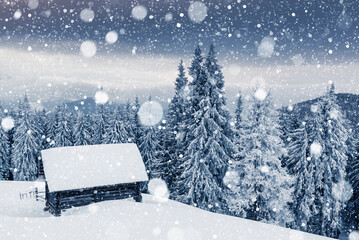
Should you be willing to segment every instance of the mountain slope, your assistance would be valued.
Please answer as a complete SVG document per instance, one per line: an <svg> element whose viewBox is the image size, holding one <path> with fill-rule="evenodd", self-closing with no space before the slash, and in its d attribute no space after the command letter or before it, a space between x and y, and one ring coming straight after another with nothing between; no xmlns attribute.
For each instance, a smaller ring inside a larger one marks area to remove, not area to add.
<svg viewBox="0 0 359 240"><path fill-rule="evenodd" d="M355 133L359 135L359 95L355 94L345 93L339 93L334 95L338 96L337 97L337 102L345 116L349 121ZM314 99L298 103L293 105L293 111L288 111L288 108L281 109L282 112L291 116L297 116L301 120L303 120L304 116L311 114L311 106L317 102L319 98Z"/></svg>

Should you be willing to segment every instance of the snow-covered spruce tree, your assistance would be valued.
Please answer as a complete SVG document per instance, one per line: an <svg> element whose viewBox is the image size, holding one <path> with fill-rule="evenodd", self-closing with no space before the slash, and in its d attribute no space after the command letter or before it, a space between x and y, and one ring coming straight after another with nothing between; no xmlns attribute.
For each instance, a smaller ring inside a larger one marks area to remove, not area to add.
<svg viewBox="0 0 359 240"><path fill-rule="evenodd" d="M344 188L346 181L346 170L348 155L348 148L346 143L349 138L346 121L339 107L336 103L336 98L334 94L334 88L333 84L326 94L322 97L316 105L312 107L313 114L312 119L308 122L309 126L308 134L310 141L311 159L315 165L315 173L314 177L315 181L315 210L308 229L310 232L330 237L338 237L342 227L343 222L341 214L345 207L347 199L347 195Z"/></svg>
<svg viewBox="0 0 359 240"><path fill-rule="evenodd" d="M82 111L78 111L73 129L73 138L74 146L87 145L91 145L92 143L92 130L90 122L89 116L85 116L83 112Z"/></svg>
<svg viewBox="0 0 359 240"><path fill-rule="evenodd" d="M41 149L45 149L47 148L46 133L46 128L47 120L46 109L44 108L40 111L35 112L36 118L37 116L37 121L41 131Z"/></svg>
<svg viewBox="0 0 359 240"><path fill-rule="evenodd" d="M194 55L191 64L189 68L189 74L192 78L192 82L188 84L188 89L189 93L185 94L187 95L184 102L184 110L183 117L179 124L178 129L178 133L176 134L177 152L177 158L174 163L175 172L173 173L174 175L170 188L171 193L170 196L173 199L178 200L179 196L186 194L187 188L183 184L183 178L182 174L184 173L185 161L189 162L188 158L184 158L185 153L187 150L190 143L193 138L193 135L188 127L193 124L195 120L193 116L195 110L193 106L197 107L198 102L194 104L193 89L194 84L199 85L201 84L197 83L200 81L199 76L203 73L203 69L202 65L203 61L202 51L198 45L194 51Z"/></svg>
<svg viewBox="0 0 359 240"><path fill-rule="evenodd" d="M14 180L13 169L15 168L14 165L13 161L11 159L14 143L14 136L15 130L17 127L19 123L18 118L19 118L17 109L15 110L11 108L10 108L6 114L6 116L11 117L14 121L14 127L10 130L7 131L7 133L9 141L9 159L10 163L8 164L10 165L9 180Z"/></svg>
<svg viewBox="0 0 359 240"><path fill-rule="evenodd" d="M125 122L121 111L120 107L116 108L113 114L109 120L109 122L105 129L105 134L103 138L103 144L104 144L127 143L129 139L127 131L125 127Z"/></svg>
<svg viewBox="0 0 359 240"><path fill-rule="evenodd" d="M348 169L348 177L353 189L353 195L348 203L348 205L346 211L347 220L349 228L355 230L359 230L359 140L356 140L354 144L356 149L352 152L354 152L354 156L350 160L348 163L349 164Z"/></svg>
<svg viewBox="0 0 359 240"><path fill-rule="evenodd" d="M20 101L19 108L19 114L18 123L14 133L13 139L13 143L11 157L12 164L14 167L13 172L14 180L19 181L31 181L36 179L38 175L38 159L40 155L41 145L41 136L40 131L35 121L33 113L31 111L29 102L27 97L25 94L24 100Z"/></svg>
<svg viewBox="0 0 359 240"><path fill-rule="evenodd" d="M145 129L139 141L139 149L142 157L145 164L149 179L158 178L162 178L162 169L163 161L161 158L162 149L160 144L159 143L159 139L156 130L152 127L150 127Z"/></svg>
<svg viewBox="0 0 359 240"><path fill-rule="evenodd" d="M238 131L241 127L242 118L243 106L243 99L241 91L239 91L237 100L236 104L235 117L235 126Z"/></svg>
<svg viewBox="0 0 359 240"><path fill-rule="evenodd" d="M93 144L100 144L104 142L104 139L106 128L109 124L110 112L108 103L104 104L97 104L96 106L96 110L92 120L93 124Z"/></svg>
<svg viewBox="0 0 359 240"><path fill-rule="evenodd" d="M46 149L47 145L45 133L46 133L46 111L44 108L41 110L35 110L34 115L34 121L37 126L39 130L39 136L41 137L40 141L40 145L39 149L40 151L44 149ZM41 153L40 156L38 157L37 166L39 176L44 174L43 169L43 164L41 156Z"/></svg>
<svg viewBox="0 0 359 240"><path fill-rule="evenodd" d="M163 135L164 135L163 147L166 152L165 156L168 156L168 172L166 180L167 184L170 186L170 190L172 193L171 185L172 187L172 180L178 177L178 171L177 161L178 157L181 153L178 148L177 138L176 137L178 133L185 116L186 107L185 98L185 87L187 86L188 80L186 76L182 60L181 59L178 69L178 75L175 82L175 93L169 105L169 108L166 117L166 128Z"/></svg>
<svg viewBox="0 0 359 240"><path fill-rule="evenodd" d="M213 45L211 44L209 52L203 67L201 64L202 60L201 51L199 47L196 48L194 58L190 70L193 80L191 84L192 91L191 96L191 114L186 123L188 128L185 137L186 144L183 146L188 146L182 161L182 173L180 177L176 182L178 187L176 199L182 202L215 212L226 212L227 208L225 191L223 191L223 179L228 167L237 151L235 144L233 143L234 135L229 122L230 116L228 111L225 105L223 77L220 66L218 65Z"/></svg>
<svg viewBox="0 0 359 240"><path fill-rule="evenodd" d="M134 105L132 108L132 112L131 114L133 130L134 137L134 141L138 146L140 142L140 138L142 135L143 131L142 127L138 114L138 112L140 108L140 103L138 97L136 96Z"/></svg>
<svg viewBox="0 0 359 240"><path fill-rule="evenodd" d="M310 149L307 128L307 120L305 120L300 127L290 132L289 136L288 155L286 162L286 166L290 174L294 176L295 180L294 185L294 194L293 203L291 204L291 208L294 214L294 227L303 231L308 231L308 224L313 213L315 190L315 181L314 177L315 173L315 166L314 161L311 161L310 156Z"/></svg>
<svg viewBox="0 0 359 240"><path fill-rule="evenodd" d="M128 100L125 107L123 114L123 118L126 131L127 131L128 138L128 142L135 142L134 124L133 121L133 111L131 102Z"/></svg>
<svg viewBox="0 0 359 240"><path fill-rule="evenodd" d="M7 180L9 179L10 169L10 154L9 150L10 146L8 136L6 132L1 128L0 131L0 180Z"/></svg>
<svg viewBox="0 0 359 240"><path fill-rule="evenodd" d="M59 105L58 107L57 105L53 111L46 114L45 125L45 138L46 144L45 142L44 148L47 149L53 147L55 142L55 137L56 133L55 132L57 124L57 118Z"/></svg>
<svg viewBox="0 0 359 240"><path fill-rule="evenodd" d="M7 180L9 179L10 171L10 143L8 134L1 126L0 131L0 180ZM3 107L0 107L0 119L2 119L6 117L3 111Z"/></svg>
<svg viewBox="0 0 359 240"><path fill-rule="evenodd" d="M57 147L72 146L73 144L72 139L72 135L71 116L65 103L62 105L57 108L55 132L54 141L53 147Z"/></svg>
<svg viewBox="0 0 359 240"><path fill-rule="evenodd" d="M292 179L282 166L280 158L287 153L281 138L278 113L274 107L270 93L266 94L263 89L255 89L254 95L249 97L243 116L242 123L242 129L240 135L240 147L241 151L240 156L241 160L237 162L236 169L240 178L236 185L231 188L235 193L236 197L232 199L230 206L231 210L253 220L268 222L284 226L293 219L292 218L288 203L292 201Z"/></svg>

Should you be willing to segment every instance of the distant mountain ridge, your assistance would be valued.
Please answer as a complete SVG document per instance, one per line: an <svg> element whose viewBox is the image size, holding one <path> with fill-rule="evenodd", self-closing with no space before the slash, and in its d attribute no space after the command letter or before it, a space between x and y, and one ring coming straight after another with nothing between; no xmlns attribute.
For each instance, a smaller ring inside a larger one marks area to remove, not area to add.
<svg viewBox="0 0 359 240"><path fill-rule="evenodd" d="M340 107L344 115L349 121L353 129L358 136L359 134L359 94L343 93L339 93L335 94L337 98L337 103ZM292 116L297 116L300 120L311 113L311 106L317 102L320 98L315 98L315 99L304 101L293 105L293 110L289 111L287 107L282 109L283 112Z"/></svg>
<svg viewBox="0 0 359 240"><path fill-rule="evenodd" d="M95 113L96 104L94 99L92 98L85 98L87 99L82 99L69 102L66 103L67 106L70 111L75 111L79 110L86 114L90 114Z"/></svg>

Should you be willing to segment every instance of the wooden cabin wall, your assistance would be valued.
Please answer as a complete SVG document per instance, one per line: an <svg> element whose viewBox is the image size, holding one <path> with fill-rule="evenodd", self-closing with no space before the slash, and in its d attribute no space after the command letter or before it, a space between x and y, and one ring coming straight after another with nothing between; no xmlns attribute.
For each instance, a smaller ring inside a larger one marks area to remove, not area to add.
<svg viewBox="0 0 359 240"><path fill-rule="evenodd" d="M128 198L132 197L138 202L142 202L142 197L140 191L140 183L129 183L127 184L122 184L106 186L89 188L73 190L54 192L47 192L46 198L49 206L52 211L54 215L59 211L73 207L77 207L87 205L96 202L111 200L116 200Z"/></svg>

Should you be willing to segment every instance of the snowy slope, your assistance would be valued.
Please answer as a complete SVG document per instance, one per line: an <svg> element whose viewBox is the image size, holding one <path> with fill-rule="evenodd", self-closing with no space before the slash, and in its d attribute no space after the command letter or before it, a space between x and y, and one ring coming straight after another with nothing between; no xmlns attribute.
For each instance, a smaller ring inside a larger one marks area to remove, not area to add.
<svg viewBox="0 0 359 240"><path fill-rule="evenodd" d="M39 182L0 182L0 240L15 239L49 239L53 240L62 239L84 239L88 240L95 239L118 239L122 240L133 239L139 240L143 239L198 240L222 239L227 240L233 239L248 240L270 240L274 239L291 240L318 240L326 238L253 221L211 213L172 201L158 202L149 195L144 195L144 203L137 203L130 200L110 201L93 204L85 207L71 209L64 213L62 217L56 218L42 211L43 203L34 201L33 199L19 200L19 192L25 192L36 186L43 188L44 184Z"/></svg>

